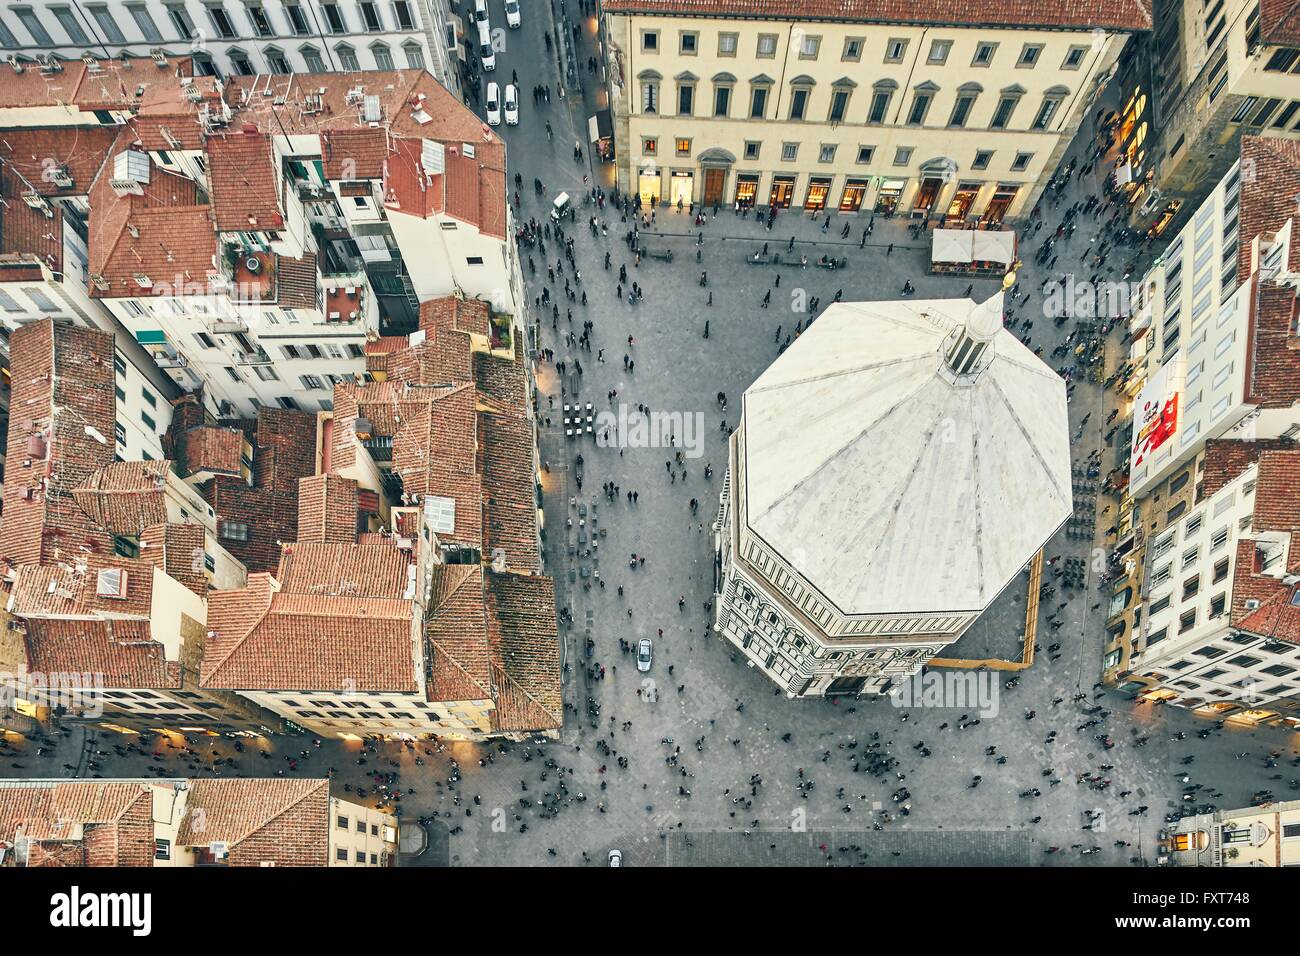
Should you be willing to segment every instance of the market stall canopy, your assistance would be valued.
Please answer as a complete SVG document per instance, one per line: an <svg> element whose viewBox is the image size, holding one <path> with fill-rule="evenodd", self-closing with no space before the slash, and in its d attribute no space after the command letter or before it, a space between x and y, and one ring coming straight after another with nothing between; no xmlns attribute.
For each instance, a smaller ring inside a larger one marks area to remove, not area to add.
<svg viewBox="0 0 1300 956"><path fill-rule="evenodd" d="M970 257L976 261L995 261L1010 265L1016 259L1016 236L1013 230L996 231L978 230L970 233L974 238Z"/></svg>
<svg viewBox="0 0 1300 956"><path fill-rule="evenodd" d="M971 230L956 230L937 228L933 230L932 249L932 261L943 263L968 263L972 261L973 236L977 234Z"/></svg>

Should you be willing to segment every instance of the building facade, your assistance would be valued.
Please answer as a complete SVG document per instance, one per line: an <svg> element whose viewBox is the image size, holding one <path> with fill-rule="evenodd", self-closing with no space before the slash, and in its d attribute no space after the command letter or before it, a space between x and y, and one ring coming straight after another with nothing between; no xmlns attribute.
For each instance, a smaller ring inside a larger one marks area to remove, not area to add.
<svg viewBox="0 0 1300 956"><path fill-rule="evenodd" d="M395 814L331 796L327 779L263 779L203 779L7 780L0 782L0 867L71 866L96 867L241 867L245 866L344 867L379 867L397 864L398 822Z"/></svg>
<svg viewBox="0 0 1300 956"><path fill-rule="evenodd" d="M1119 74L1123 103L1117 123L1114 181L1130 204L1130 225L1157 234L1181 226L1236 162L1242 135L1300 136L1300 31L1286 5L1249 0L1203 3L1198 0L1156 0L1153 29L1126 53Z"/></svg>
<svg viewBox="0 0 1300 956"><path fill-rule="evenodd" d="M1172 835L1162 842L1161 850L1172 865L1182 867L1275 867L1300 866L1300 801L1284 801L1199 815L1183 817L1174 827Z"/></svg>
<svg viewBox="0 0 1300 956"><path fill-rule="evenodd" d="M716 631L790 696L884 693L959 638L1067 519L1072 509L1064 383L1002 327L1002 293L977 307L970 299L834 304L745 393L741 421L730 442L728 470L716 525Z"/></svg>
<svg viewBox="0 0 1300 956"><path fill-rule="evenodd" d="M994 223L1028 214L1114 66L1130 32L1150 28L1149 15L1139 3L1110 2L1076 15L1048 6L1023 14L989 3L886 16L866 3L830 4L776 12L756 0L721 0L695 5L666 0L614 0L603 7L619 186L650 202L788 208L934 217L952 223Z"/></svg>
<svg viewBox="0 0 1300 956"><path fill-rule="evenodd" d="M396 70L430 71L447 89L460 93L460 26L446 0L231 0L220 2L140 0L112 0L88 4L39 0L29 4L14 6L0 13L0 47L4 55L34 64L49 56L75 61L87 55L98 58L159 55L194 55L198 72L215 76Z"/></svg>

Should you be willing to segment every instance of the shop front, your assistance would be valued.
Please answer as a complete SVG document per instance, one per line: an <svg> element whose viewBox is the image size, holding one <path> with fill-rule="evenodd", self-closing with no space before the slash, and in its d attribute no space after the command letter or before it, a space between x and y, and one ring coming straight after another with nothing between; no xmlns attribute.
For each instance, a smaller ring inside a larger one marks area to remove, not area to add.
<svg viewBox="0 0 1300 956"><path fill-rule="evenodd" d="M670 187L671 191L669 196L670 204L675 206L680 203L684 207L689 207L694 201L694 172L689 170L674 170L670 178Z"/></svg>
<svg viewBox="0 0 1300 956"><path fill-rule="evenodd" d="M883 179L876 200L874 211L881 214L890 215L896 213L907 180L899 179Z"/></svg>
<svg viewBox="0 0 1300 956"><path fill-rule="evenodd" d="M861 208L867 191L868 181L864 179L850 179L846 181L839 205L839 211L844 212L858 212Z"/></svg>
<svg viewBox="0 0 1300 956"><path fill-rule="evenodd" d="M820 211L826 208L830 191L832 179L828 177L812 177L809 182L804 206L806 210Z"/></svg>
<svg viewBox="0 0 1300 956"><path fill-rule="evenodd" d="M638 180L638 191L643 207L650 208L658 202L663 193L661 171L656 167L651 165L641 168Z"/></svg>
<svg viewBox="0 0 1300 956"><path fill-rule="evenodd" d="M737 178L735 203L738 208L752 208L755 204L760 177L758 174L740 174Z"/></svg>
<svg viewBox="0 0 1300 956"><path fill-rule="evenodd" d="M938 198L939 193L943 185L943 180L934 176L924 176L921 180L911 211L913 217L927 217Z"/></svg>
<svg viewBox="0 0 1300 956"><path fill-rule="evenodd" d="M954 225L963 223L969 215L978 195L981 184L972 182L960 182L947 208L945 215L945 222Z"/></svg>
<svg viewBox="0 0 1300 956"><path fill-rule="evenodd" d="M1020 185L999 183L983 217L985 222L991 224L1000 224L1006 216L1019 191Z"/></svg>
<svg viewBox="0 0 1300 956"><path fill-rule="evenodd" d="M769 196L769 205L776 208L788 209L792 202L796 180L795 176L774 176Z"/></svg>

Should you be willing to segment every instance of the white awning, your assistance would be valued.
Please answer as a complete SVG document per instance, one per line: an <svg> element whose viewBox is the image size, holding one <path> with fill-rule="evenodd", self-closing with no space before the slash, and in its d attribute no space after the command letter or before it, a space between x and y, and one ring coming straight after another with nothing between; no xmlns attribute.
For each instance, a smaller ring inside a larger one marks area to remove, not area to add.
<svg viewBox="0 0 1300 956"><path fill-rule="evenodd" d="M939 263L969 263L972 259L972 237L976 232L969 230L956 230L937 228L933 230L932 247L932 261Z"/></svg>
<svg viewBox="0 0 1300 956"><path fill-rule="evenodd" d="M974 237L971 258L976 261L995 261L1009 265L1015 261L1016 237L1014 230L993 231L977 230L970 234Z"/></svg>

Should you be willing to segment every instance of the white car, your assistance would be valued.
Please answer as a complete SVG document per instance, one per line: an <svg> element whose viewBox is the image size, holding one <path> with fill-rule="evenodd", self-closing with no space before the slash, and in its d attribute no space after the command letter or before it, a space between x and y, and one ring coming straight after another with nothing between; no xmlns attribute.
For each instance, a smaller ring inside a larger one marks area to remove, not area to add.
<svg viewBox="0 0 1300 956"><path fill-rule="evenodd" d="M490 42L481 42L479 46L479 53L484 71L495 71L495 52Z"/></svg>
<svg viewBox="0 0 1300 956"><path fill-rule="evenodd" d="M490 126L501 125L501 108L499 87L496 82L490 82L487 87L485 106L486 110L487 121Z"/></svg>
<svg viewBox="0 0 1300 956"><path fill-rule="evenodd" d="M518 0L505 0L505 9L507 24L509 28L519 28L521 25L521 12Z"/></svg>
<svg viewBox="0 0 1300 956"><path fill-rule="evenodd" d="M480 31L489 23L489 17L486 0L475 0L474 20L480 25Z"/></svg>
<svg viewBox="0 0 1300 956"><path fill-rule="evenodd" d="M608 856L608 865L611 867L621 867L622 863L622 852L618 849L610 849Z"/></svg>
<svg viewBox="0 0 1300 956"><path fill-rule="evenodd" d="M652 661L652 643L650 639L642 639L638 642L636 663L638 670L642 672L647 672L651 669Z"/></svg>
<svg viewBox="0 0 1300 956"><path fill-rule="evenodd" d="M516 86L512 83L505 86L504 101L504 111L505 121L507 125L518 125L519 119L519 110Z"/></svg>

